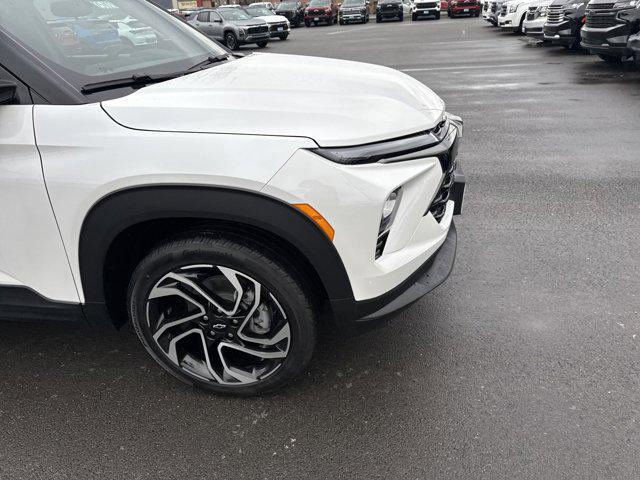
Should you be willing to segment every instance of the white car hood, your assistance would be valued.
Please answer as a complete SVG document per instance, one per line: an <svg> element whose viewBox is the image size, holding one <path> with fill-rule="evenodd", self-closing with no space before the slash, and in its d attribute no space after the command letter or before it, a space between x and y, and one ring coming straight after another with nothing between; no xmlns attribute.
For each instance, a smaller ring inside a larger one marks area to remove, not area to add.
<svg viewBox="0 0 640 480"><path fill-rule="evenodd" d="M435 93L413 78L390 68L354 62L313 57L273 54L253 54L245 58L233 61L176 79L145 87L130 95L103 103L103 108L117 122L127 127L141 130L291 136L312 138L319 146L346 146L374 142L419 132L434 127L444 114L444 103Z"/></svg>
<svg viewBox="0 0 640 480"><path fill-rule="evenodd" d="M269 16L264 16L254 17L264 20L268 23L270 24L275 23L282 23L288 21L286 17L279 15L271 15Z"/></svg>

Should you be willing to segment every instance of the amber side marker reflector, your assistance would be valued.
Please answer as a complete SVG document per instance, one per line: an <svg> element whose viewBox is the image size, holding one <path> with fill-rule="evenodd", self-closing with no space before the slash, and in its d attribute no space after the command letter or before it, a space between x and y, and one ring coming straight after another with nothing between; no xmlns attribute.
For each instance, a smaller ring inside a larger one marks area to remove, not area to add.
<svg viewBox="0 0 640 480"><path fill-rule="evenodd" d="M335 232L333 228L325 218L309 204L293 204L293 206L305 214L315 222L318 226L328 237L333 242Z"/></svg>

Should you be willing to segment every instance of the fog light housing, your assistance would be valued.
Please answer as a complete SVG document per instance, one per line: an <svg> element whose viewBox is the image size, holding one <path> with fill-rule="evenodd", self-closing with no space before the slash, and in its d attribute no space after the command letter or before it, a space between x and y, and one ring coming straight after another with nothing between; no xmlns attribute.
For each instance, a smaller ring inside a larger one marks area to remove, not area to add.
<svg viewBox="0 0 640 480"><path fill-rule="evenodd" d="M377 259L381 256L384 251L389 234L398 210L402 194L402 189L398 188L390 194L384 202L381 214L381 218L376 246L375 257Z"/></svg>

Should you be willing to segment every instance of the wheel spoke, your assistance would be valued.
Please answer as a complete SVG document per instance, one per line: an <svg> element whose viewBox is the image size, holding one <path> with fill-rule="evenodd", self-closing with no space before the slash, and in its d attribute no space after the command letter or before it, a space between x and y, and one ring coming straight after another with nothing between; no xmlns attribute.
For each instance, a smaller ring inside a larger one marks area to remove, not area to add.
<svg viewBox="0 0 640 480"><path fill-rule="evenodd" d="M260 380L260 376L266 373L270 374L271 372L256 371L255 366L251 373L242 370L234 367L228 364L224 356L223 351L225 349L231 349L266 360L286 358L288 352L284 351L265 351L247 348L233 343L221 342L218 346L218 353L224 372L242 383L253 383Z"/></svg>
<svg viewBox="0 0 640 480"><path fill-rule="evenodd" d="M224 383L222 379L217 374L213 368L210 361L209 353L204 335L201 329L197 328L194 328L177 336L171 340L167 354L169 358L175 365L180 366L180 362L177 355L177 343L184 338L194 334L199 335L201 339L201 343L205 359L205 363L208 371L212 379L214 379L220 383Z"/></svg>
<svg viewBox="0 0 640 480"><path fill-rule="evenodd" d="M215 307L226 315L233 315L236 309L229 310L223 307L219 302L214 299L202 288L190 279L180 274L172 272L166 275L163 279L171 279L183 284L189 287L196 292L201 296L209 303L215 306ZM238 303L236 300L236 304Z"/></svg>

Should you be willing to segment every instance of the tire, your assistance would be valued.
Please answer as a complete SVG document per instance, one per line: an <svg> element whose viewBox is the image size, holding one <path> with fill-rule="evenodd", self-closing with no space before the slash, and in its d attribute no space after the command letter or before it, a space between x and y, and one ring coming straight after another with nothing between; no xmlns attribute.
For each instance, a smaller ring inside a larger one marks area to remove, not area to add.
<svg viewBox="0 0 640 480"><path fill-rule="evenodd" d="M399 21L402 22L404 21L404 15L402 14L400 14L398 18Z"/></svg>
<svg viewBox="0 0 640 480"><path fill-rule="evenodd" d="M310 27L310 22L308 21L306 21L304 22L306 27Z"/></svg>
<svg viewBox="0 0 640 480"><path fill-rule="evenodd" d="M526 17L526 13L525 15L523 15L520 21L518 28L516 28L514 33L519 34L523 34L523 25Z"/></svg>
<svg viewBox="0 0 640 480"><path fill-rule="evenodd" d="M262 42L257 42L257 46L260 48L265 48L268 44L270 42L266 41L260 41Z"/></svg>
<svg viewBox="0 0 640 480"><path fill-rule="evenodd" d="M376 23L381 23L382 20L381 17L377 16L376 17Z"/></svg>
<svg viewBox="0 0 640 480"><path fill-rule="evenodd" d="M225 45L231 50L237 50L239 47L238 43L237 38L233 32L228 32L226 33L225 34Z"/></svg>
<svg viewBox="0 0 640 480"><path fill-rule="evenodd" d="M316 339L316 315L302 277L282 257L270 250L237 237L209 234L195 234L163 243L148 254L140 263L131 277L127 299L130 318L138 336L146 350L164 369L184 383L216 393L249 396L276 390L303 373L311 359Z"/></svg>
<svg viewBox="0 0 640 480"><path fill-rule="evenodd" d="M441 16L441 12L437 12L435 15L435 20L440 20Z"/></svg>
<svg viewBox="0 0 640 480"><path fill-rule="evenodd" d="M412 14L412 21L417 21L417 16L416 14Z"/></svg>
<svg viewBox="0 0 640 480"><path fill-rule="evenodd" d="M603 54L598 54L598 58L599 57L603 60L608 63L615 64L620 63L622 62L622 58L615 56Z"/></svg>
<svg viewBox="0 0 640 480"><path fill-rule="evenodd" d="M633 57L633 61L635 65L636 69L640 70L640 53L634 53Z"/></svg>
<svg viewBox="0 0 640 480"><path fill-rule="evenodd" d="M452 12L448 11L447 12L447 16L450 18L454 18L454 14Z"/></svg>
<svg viewBox="0 0 640 480"><path fill-rule="evenodd" d="M284 41L288 39L289 33L286 34L280 35L279 38L281 41Z"/></svg>
<svg viewBox="0 0 640 480"><path fill-rule="evenodd" d="M339 23L340 25L344 25L345 24L344 20L340 20Z"/></svg>

